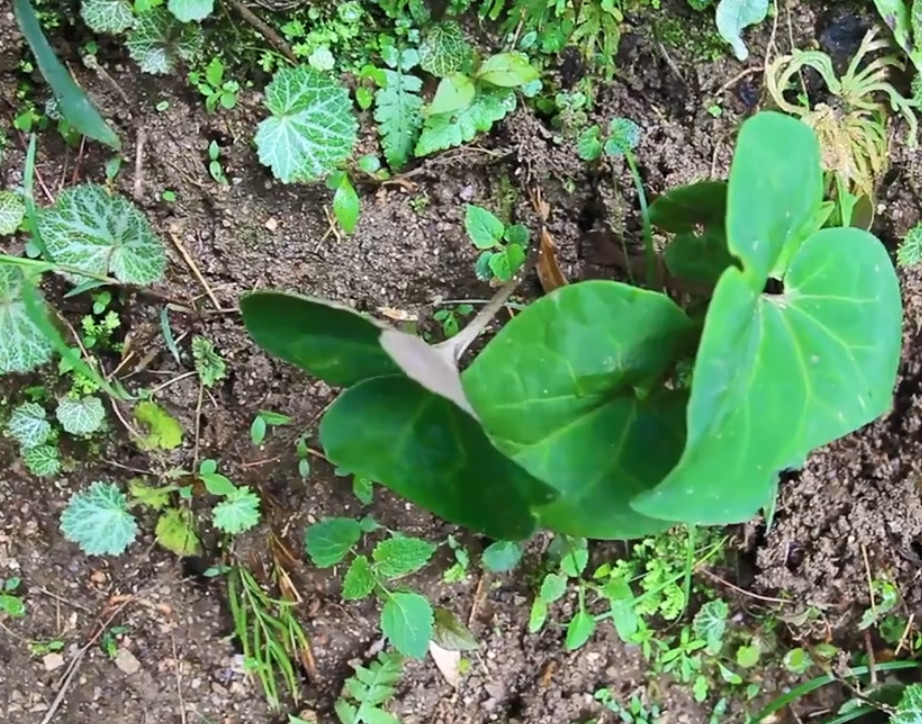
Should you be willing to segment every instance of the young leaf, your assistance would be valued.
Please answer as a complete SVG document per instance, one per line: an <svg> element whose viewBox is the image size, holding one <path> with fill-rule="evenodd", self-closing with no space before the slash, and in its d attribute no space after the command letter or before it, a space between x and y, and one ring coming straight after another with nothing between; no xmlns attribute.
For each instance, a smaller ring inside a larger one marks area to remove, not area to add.
<svg viewBox="0 0 922 724"><path fill-rule="evenodd" d="M478 68L477 79L482 82L505 88L512 88L519 87L538 79L540 75L538 70L530 63L528 56L520 52L510 52L493 55L489 58Z"/></svg>
<svg viewBox="0 0 922 724"><path fill-rule="evenodd" d="M547 604L551 604L563 596L566 592L567 580L567 576L554 573L550 573L545 576L539 591L539 598Z"/></svg>
<svg viewBox="0 0 922 724"><path fill-rule="evenodd" d="M639 512L669 520L708 525L744 521L766 504L778 471L807 458L807 454L889 411L901 350L901 301L897 278L884 246L869 233L853 228L825 228L811 233L824 194L819 145L813 130L793 118L765 111L744 122L731 167L726 229L728 248L743 268L727 268L715 288L698 349L687 416L688 434L681 460L656 488L633 499L632 507ZM783 294L763 294L768 277L777 274L784 283ZM768 149L783 140L790 153L781 158Z"/></svg>
<svg viewBox="0 0 922 724"><path fill-rule="evenodd" d="M386 160L392 170L398 170L404 166L411 157L423 123L422 109L423 101L419 93L422 87L422 80L416 76L392 70L382 70L384 83L375 93L376 106L374 116L379 131Z"/></svg>
<svg viewBox="0 0 922 724"><path fill-rule="evenodd" d="M204 485L208 493L212 495L224 497L230 496L239 490L235 484L226 476L217 472L213 469L204 467L204 462L199 472L198 476Z"/></svg>
<svg viewBox="0 0 922 724"><path fill-rule="evenodd" d="M365 505L369 505L373 502L374 490L374 483L371 479L358 475L354 475L352 485L353 494Z"/></svg>
<svg viewBox="0 0 922 724"><path fill-rule="evenodd" d="M610 156L621 156L635 149L640 142L641 134L641 128L633 121L627 118L617 117L610 122L609 131L609 136L604 145L604 152Z"/></svg>
<svg viewBox="0 0 922 724"><path fill-rule="evenodd" d="M259 507L259 497L248 487L241 487L226 495L224 499L214 507L212 512L214 525L220 530L231 535L236 535L252 528L258 524L260 518Z"/></svg>
<svg viewBox="0 0 922 724"><path fill-rule="evenodd" d="M474 100L476 90L473 80L463 73L456 72L448 75L442 79L431 102L426 111L431 114L448 114L458 112L468 107Z"/></svg>
<svg viewBox="0 0 922 724"><path fill-rule="evenodd" d="M94 32L102 34L119 34L134 26L135 20L130 3L125 0L82 0L81 7L81 16L89 28Z"/></svg>
<svg viewBox="0 0 922 724"><path fill-rule="evenodd" d="M82 551L89 555L121 555L135 539L139 528L134 518L128 511L127 501L123 493L114 485L95 481L89 489L73 494L61 517L60 529L66 539L79 545Z"/></svg>
<svg viewBox="0 0 922 724"><path fill-rule="evenodd" d="M305 550L317 567L324 568L333 566L341 562L348 552L361 539L362 531L359 522L353 519L340 517L333 517L324 519L310 526L305 533Z"/></svg>
<svg viewBox="0 0 922 724"><path fill-rule="evenodd" d="M197 334L192 340L192 352L196 370L203 385L210 388L226 377L226 364L224 360L216 351L213 342Z"/></svg>
<svg viewBox="0 0 922 724"><path fill-rule="evenodd" d="M436 550L436 546L422 539L409 537L395 537L384 540L377 544L372 554L376 571L385 578L393 579L408 575L417 571L426 565Z"/></svg>
<svg viewBox="0 0 922 724"><path fill-rule="evenodd" d="M491 255L488 262L492 274L501 282L509 282L519 270L525 261L526 255L525 250L520 245L511 243L506 245L499 251Z"/></svg>
<svg viewBox="0 0 922 724"><path fill-rule="evenodd" d="M200 555L201 551L201 544L195 529L195 523L192 511L187 508L170 508L160 515L155 530L156 542L169 551L180 557Z"/></svg>
<svg viewBox="0 0 922 724"><path fill-rule="evenodd" d="M144 215L129 200L117 195L110 195L104 185L84 184L67 188L59 194L54 204L41 210L38 217L39 232L51 256L59 263L100 275L111 274L120 281L131 284L145 285L158 281L163 277L166 265L166 256L161 242L157 239ZM66 278L76 284L86 280L79 274L63 273Z"/></svg>
<svg viewBox="0 0 922 724"><path fill-rule="evenodd" d="M381 628L397 651L406 656L417 658L422 658L426 655L433 632L434 613L428 599L419 594L406 592L394 592L387 597L381 613Z"/></svg>
<svg viewBox="0 0 922 724"><path fill-rule="evenodd" d="M28 469L35 475L41 477L51 477L56 475L61 471L62 467L60 460L58 448L52 445L41 445L24 450L23 455L23 459Z"/></svg>
<svg viewBox="0 0 922 724"><path fill-rule="evenodd" d="M172 72L178 63L192 61L197 54L201 45L201 32L197 26L180 22L166 9L161 7L146 11L139 14L137 23L126 39L126 44L130 55L139 65L142 71L153 74L166 74Z"/></svg>
<svg viewBox="0 0 922 724"><path fill-rule="evenodd" d="M504 223L487 209L471 204L466 205L464 225L465 229L471 241L477 248L487 250L492 249L500 244L505 230Z"/></svg>
<svg viewBox="0 0 922 724"><path fill-rule="evenodd" d="M343 695L335 704L335 711L342 724L400 724L398 719L379 708L395 695L395 688L402 676L403 659L400 655L383 652L368 667L356 666L354 676L346 680ZM346 697L353 699L357 706L347 701Z"/></svg>
<svg viewBox="0 0 922 724"><path fill-rule="evenodd" d="M741 61L747 60L749 53L741 37L742 32L746 27L762 22L767 15L769 2L765 0L719 0L716 11L716 21L718 32L725 41L730 44L737 59Z"/></svg>
<svg viewBox="0 0 922 724"><path fill-rule="evenodd" d="M182 444L183 432L181 424L161 407L152 401L147 400L138 403L134 411L135 420L144 428L148 430L146 437L138 440L138 446L143 450L152 450L159 449L167 451L175 449Z"/></svg>
<svg viewBox="0 0 922 724"><path fill-rule="evenodd" d="M292 68L288 67L279 70L265 91L266 106L272 115L259 124L255 139L260 161L271 168L275 176L284 183L312 181L329 174L349 158L357 139L358 124L353 114L348 91L330 75L303 65Z"/></svg>
<svg viewBox="0 0 922 724"><path fill-rule="evenodd" d="M533 603L530 611L528 627L529 633L534 634L541 630L546 622L548 614L548 605L542 598L536 598Z"/></svg>
<svg viewBox="0 0 922 724"><path fill-rule="evenodd" d="M577 138L577 153L582 160L589 161L594 161L601 157L603 147L601 137L601 129L597 124L584 129Z"/></svg>
<svg viewBox="0 0 922 724"><path fill-rule="evenodd" d="M6 425L5 434L17 441L24 450L34 448L44 444L48 439L52 431L51 426L47 419L47 413L41 405L31 402L26 402L14 408Z"/></svg>
<svg viewBox="0 0 922 724"><path fill-rule="evenodd" d="M420 45L419 52L421 69L437 77L444 77L456 72L461 71L472 55L472 49L465 37L463 31L458 23L450 21L433 26L429 31Z"/></svg>
<svg viewBox="0 0 922 724"><path fill-rule="evenodd" d="M571 651L578 649L585 645L594 633L596 628L596 622L594 616L581 608L574 616L569 623L567 629L565 642L566 650Z"/></svg>
<svg viewBox="0 0 922 724"><path fill-rule="evenodd" d="M502 119L516 108L516 95L511 89L497 88L479 91L471 104L459 112L451 114L429 115L425 120L423 128L413 154L420 157L464 144L473 140L478 133L489 131L494 123Z"/></svg>
<svg viewBox="0 0 922 724"><path fill-rule="evenodd" d="M141 505L155 510L159 510L166 507L170 502L170 492L169 488L152 485L144 478L133 478L129 483L128 487L129 497L134 501Z"/></svg>
<svg viewBox="0 0 922 724"><path fill-rule="evenodd" d="M19 229L25 217L26 211L25 204L19 194L9 190L0 190L0 236L12 235Z"/></svg>
<svg viewBox="0 0 922 724"><path fill-rule="evenodd" d="M518 543L510 541L495 541L484 550L482 556L482 561L485 568L490 571L495 572L505 572L514 569L518 564L522 556L522 549Z"/></svg>
<svg viewBox="0 0 922 724"><path fill-rule="evenodd" d="M168 0L168 9L178 20L184 23L203 20L213 12L214 6L214 0Z"/></svg>
<svg viewBox="0 0 922 724"><path fill-rule="evenodd" d="M68 70L58 59L42 30L37 14L29 0L13 0L13 10L21 31L34 55L40 71L52 89L60 112L70 125L81 134L105 144L116 150L120 150L121 144L119 137L107 123L82 89L75 83Z"/></svg>
<svg viewBox="0 0 922 724"><path fill-rule="evenodd" d="M353 232L357 223L360 211L360 203L359 198L348 176L343 174L342 179L335 192L333 202L333 210L335 217L344 231L349 235Z"/></svg>
<svg viewBox="0 0 922 724"><path fill-rule="evenodd" d="M896 256L898 265L903 268L915 266L922 262L922 224L917 224L906 233L906 235L899 245Z"/></svg>
<svg viewBox="0 0 922 724"><path fill-rule="evenodd" d="M374 573L367 557L362 554L354 557L344 577L343 582L342 596L344 600L356 600L367 597L374 589L376 584Z"/></svg>
<svg viewBox="0 0 922 724"><path fill-rule="evenodd" d="M56 416L66 433L74 435L89 435L101 429L105 419L105 411L101 400L93 395L77 399L66 397L59 399L56 411Z"/></svg>

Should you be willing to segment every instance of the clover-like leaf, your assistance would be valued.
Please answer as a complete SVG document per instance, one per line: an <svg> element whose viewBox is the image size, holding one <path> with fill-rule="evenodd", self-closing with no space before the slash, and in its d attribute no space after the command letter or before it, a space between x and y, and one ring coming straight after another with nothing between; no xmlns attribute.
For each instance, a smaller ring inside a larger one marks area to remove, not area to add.
<svg viewBox="0 0 922 724"><path fill-rule="evenodd" d="M89 555L121 555L135 539L138 532L138 527L135 519L129 511L126 497L115 485L101 482L95 482L86 490L75 493L71 498L61 517L60 529L66 539L77 544L83 552Z"/></svg>
<svg viewBox="0 0 922 724"><path fill-rule="evenodd" d="M457 22L449 21L434 25L428 32L420 45L419 52L421 69L438 77L443 77L462 70L471 57L472 53L472 47L465 37L463 30Z"/></svg>
<svg viewBox="0 0 922 724"><path fill-rule="evenodd" d="M462 376L465 392L495 445L526 470L561 493L558 500L538 511L544 525L558 532L590 538L634 538L664 529L665 524L651 517L639 516L628 504L634 496L657 485L677 461L683 444L683 420L687 398L680 390L637 394L668 372L693 338L693 326L682 310L663 295L608 281L590 281L561 287L528 307L501 330Z"/></svg>
<svg viewBox="0 0 922 724"><path fill-rule="evenodd" d="M771 499L778 471L805 460L809 452L875 419L890 409L900 353L901 333L901 302L897 278L885 247L868 232L852 228L828 228L814 231L824 189L819 145L813 130L799 121L777 113L763 112L743 123L731 169L728 195L727 244L743 268L731 266L722 273L710 303L697 355L687 416L687 437L680 462L655 489L636 498L631 505L641 514L702 525L743 522ZM763 293L768 279L776 273L784 288L780 294ZM787 150L783 156L772 152L782 142Z"/></svg>
<svg viewBox="0 0 922 724"><path fill-rule="evenodd" d="M119 34L134 26L135 20L130 3L125 0L82 0L81 7L81 16L86 24L93 32L107 34Z"/></svg>
<svg viewBox="0 0 922 724"><path fill-rule="evenodd" d="M246 531L257 525L260 519L259 498L249 487L240 487L225 496L223 500L215 506L212 512L213 524L220 530L231 535L235 535Z"/></svg>
<svg viewBox="0 0 922 724"><path fill-rule="evenodd" d="M279 70L266 88L266 106L272 115L259 124L255 139L260 161L271 168L275 176L284 183L312 181L329 174L350 157L357 139L358 126L347 89L330 74L302 65Z"/></svg>
<svg viewBox="0 0 922 724"><path fill-rule="evenodd" d="M56 416L66 433L74 435L88 435L100 430L105 420L105 411L101 400L94 396L88 396L76 399L68 397L64 397L59 400L56 410Z"/></svg>
<svg viewBox="0 0 922 724"><path fill-rule="evenodd" d="M201 46L201 31L197 26L180 22L167 9L160 7L140 13L135 26L127 37L126 42L130 55L139 65L142 71L153 74L166 74L172 72L178 63L193 61Z"/></svg>
<svg viewBox="0 0 922 724"><path fill-rule="evenodd" d="M426 654L433 634L434 616L432 607L428 600L420 594L407 592L394 592L387 596L381 615L381 629L391 642L395 649L403 655L415 658L423 658Z"/></svg>
<svg viewBox="0 0 922 724"><path fill-rule="evenodd" d="M23 459L28 469L35 475L41 477L51 477L57 475L62 469L58 448L53 445L42 444L38 446L26 449L23 453Z"/></svg>
<svg viewBox="0 0 922 724"><path fill-rule="evenodd" d="M25 204L20 195L10 190L0 190L0 235L12 235L18 230L25 217L26 209Z"/></svg>
<svg viewBox="0 0 922 724"><path fill-rule="evenodd" d="M18 266L12 265L0 264L0 374L12 372L30 372L51 358L53 347L51 341L46 338L41 329L30 316L23 298L23 285L28 283L23 272ZM42 299L43 311L48 309Z"/></svg>
<svg viewBox="0 0 922 724"><path fill-rule="evenodd" d="M376 109L373 116L377 122L385 157L392 170L399 170L411 157L423 123L422 109L423 101L419 93L422 87L422 80L417 76L387 69L381 71L384 85L375 92Z"/></svg>
<svg viewBox="0 0 922 724"><path fill-rule="evenodd" d="M162 244L155 236L146 218L136 206L122 196L109 194L105 187L93 184L86 184L65 189L60 193L54 204L41 210L38 217L39 231L48 251L58 263L99 275L110 274L121 282L140 285L149 284L162 279L166 265L166 256ZM67 272L63 275L75 284L87 280L79 274Z"/></svg>
<svg viewBox="0 0 922 724"><path fill-rule="evenodd" d="M214 8L214 0L168 0L168 9L178 20L184 23L203 20L213 12Z"/></svg>
<svg viewBox="0 0 922 724"><path fill-rule="evenodd" d="M42 445L47 441L52 431L51 426L47 419L47 413L41 405L33 402L26 402L15 407L12 411L6 426L5 434L14 439L26 450Z"/></svg>

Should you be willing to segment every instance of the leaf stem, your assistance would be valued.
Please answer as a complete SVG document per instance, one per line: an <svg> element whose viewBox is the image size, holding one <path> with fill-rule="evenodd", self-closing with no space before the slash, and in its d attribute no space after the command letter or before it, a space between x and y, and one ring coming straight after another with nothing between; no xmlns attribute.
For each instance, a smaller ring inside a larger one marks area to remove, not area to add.
<svg viewBox="0 0 922 724"><path fill-rule="evenodd" d="M628 165L638 196L643 226L645 258L646 266L646 280L648 289L654 290L656 286L656 255L653 243L652 230L647 200L643 183L634 155L630 150L626 150L624 155Z"/></svg>

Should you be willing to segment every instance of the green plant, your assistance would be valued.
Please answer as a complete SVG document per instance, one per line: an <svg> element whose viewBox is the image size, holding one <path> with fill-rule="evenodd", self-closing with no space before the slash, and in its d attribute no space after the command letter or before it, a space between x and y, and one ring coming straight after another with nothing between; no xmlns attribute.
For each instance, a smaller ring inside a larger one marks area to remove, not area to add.
<svg viewBox="0 0 922 724"><path fill-rule="evenodd" d="M617 714L621 721L627 724L657 724L660 720L660 710L657 704L648 705L640 694L633 694L626 705L617 700L609 688L601 688L594 693L593 698L612 713Z"/></svg>
<svg viewBox="0 0 922 724"><path fill-rule="evenodd" d="M226 363L214 347L214 343L204 337L197 335L192 338L191 346L195 368L202 383L206 387L212 387L226 377Z"/></svg>
<svg viewBox="0 0 922 724"><path fill-rule="evenodd" d="M26 608L25 603L21 595L18 591L21 585L21 579L15 577L11 577L0 582L0 615L10 618L23 618L26 614Z"/></svg>
<svg viewBox="0 0 922 724"><path fill-rule="evenodd" d="M138 13L125 41L130 55L139 65L142 71L153 74L167 74L173 72L180 63L193 61L200 51L202 38L197 26L192 23L183 23L165 8L157 7Z"/></svg>
<svg viewBox="0 0 922 724"><path fill-rule="evenodd" d="M473 311L473 306L466 303L456 304L453 310L448 308L436 310L433 315L434 320L440 323L441 329L446 339L455 336L461 330L461 319L470 315Z"/></svg>
<svg viewBox="0 0 922 724"><path fill-rule="evenodd" d="M355 674L346 680L341 696L336 701L334 706L336 714L341 724L399 724L399 720L382 708L396 693L396 685L403 673L403 658L397 654L381 652L376 660L366 667L359 664L354 665Z"/></svg>
<svg viewBox="0 0 922 724"><path fill-rule="evenodd" d="M474 267L478 278L484 280L495 278L501 282L509 282L524 264L530 238L529 230L523 224L506 225L487 209L468 203L465 214L465 229L471 242L481 252Z"/></svg>
<svg viewBox="0 0 922 724"><path fill-rule="evenodd" d="M266 410L262 410L258 412L251 425L250 432L251 439L254 445L260 445L265 439L269 427L280 426L285 425L291 422L291 417L277 412Z"/></svg>
<svg viewBox="0 0 922 724"><path fill-rule="evenodd" d="M444 518L505 540L526 539L539 525L569 535L596 538L633 538L663 530L676 522L713 525L745 520L773 502L779 470L801 465L810 452L889 411L900 351L901 304L896 276L884 246L871 234L855 228L827 227L819 144L814 131L799 121L768 111L747 120L740 132L728 183L704 182L672 190L649 208L650 221L688 247L711 241L730 259L705 294L706 311L685 310L661 293L610 281L579 282L556 290L515 315L460 376L456 361L512 291L505 288L462 333L435 347L338 306L277 292L253 292L242 301L245 324L258 345L347 390L326 412L319 431L327 456L341 468L370 477ZM667 384L680 361L693 359L690 391Z"/></svg>
<svg viewBox="0 0 922 724"><path fill-rule="evenodd" d="M376 529L378 525L369 520L361 522L348 518L327 518L309 527L305 535L305 549L316 566L324 568L340 564L350 552L353 556L343 580L343 599L349 601L362 599L376 593L383 602L380 621L382 631L401 654L416 658L424 657L433 635L434 614L431 604L423 595L404 589L391 587L399 580L423 568L429 561L437 547L422 539L395 535L377 543L369 556L354 551L363 533Z"/></svg>
<svg viewBox="0 0 922 724"><path fill-rule="evenodd" d="M212 140L207 147L209 173L214 181L222 185L228 185L228 181L221 160L221 147L216 141Z"/></svg>
<svg viewBox="0 0 922 724"><path fill-rule="evenodd" d="M225 78L225 67L219 56L214 56L202 72L194 71L189 74L189 82L198 89L205 98L206 110L210 113L214 113L219 105L228 110L235 108L240 87L239 82Z"/></svg>

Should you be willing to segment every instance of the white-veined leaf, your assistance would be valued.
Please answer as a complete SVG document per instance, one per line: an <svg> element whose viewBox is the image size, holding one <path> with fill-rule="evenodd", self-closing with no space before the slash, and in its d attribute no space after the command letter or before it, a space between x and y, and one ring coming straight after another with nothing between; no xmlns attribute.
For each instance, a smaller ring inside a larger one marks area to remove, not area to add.
<svg viewBox="0 0 922 724"><path fill-rule="evenodd" d="M39 404L32 402L26 402L14 408L7 423L5 434L14 439L26 450L40 446L46 442L52 431L45 409Z"/></svg>
<svg viewBox="0 0 922 724"><path fill-rule="evenodd" d="M114 485L95 481L89 489L73 494L61 518L60 528L66 539L79 545L82 551L89 555L121 555L135 539L138 531L137 523L128 510L126 496Z"/></svg>
<svg viewBox="0 0 922 724"><path fill-rule="evenodd" d="M169 0L168 5L169 11L181 22L186 23L203 20L213 12L214 6L214 0Z"/></svg>
<svg viewBox="0 0 922 724"><path fill-rule="evenodd" d="M98 431L102 426L105 419L105 413L102 402L98 397L89 396L77 399L66 397L59 399L56 411L56 417L66 432L73 435L87 435Z"/></svg>
<svg viewBox="0 0 922 724"><path fill-rule="evenodd" d="M25 278L22 270L16 266L0 264L0 374L12 372L30 372L51 358L53 346L29 316L21 294Z"/></svg>
<svg viewBox="0 0 922 724"><path fill-rule="evenodd" d="M180 61L192 61L201 46L201 32L197 26L180 22L164 8L156 8L140 14L136 25L125 41L132 58L136 61L144 72L155 74L165 74L171 72Z"/></svg>
<svg viewBox="0 0 922 724"><path fill-rule="evenodd" d="M58 448L52 445L43 445L45 444L23 450L23 459L28 469L35 475L41 477L50 477L60 473L62 466L60 460Z"/></svg>
<svg viewBox="0 0 922 724"><path fill-rule="evenodd" d="M19 194L9 190L0 190L0 235L11 235L16 232L22 223L26 212L25 204Z"/></svg>
<svg viewBox="0 0 922 724"><path fill-rule="evenodd" d="M96 33L117 34L124 32L134 25L135 19L130 4L125 0L82 0L81 7L81 16L89 28Z"/></svg>

